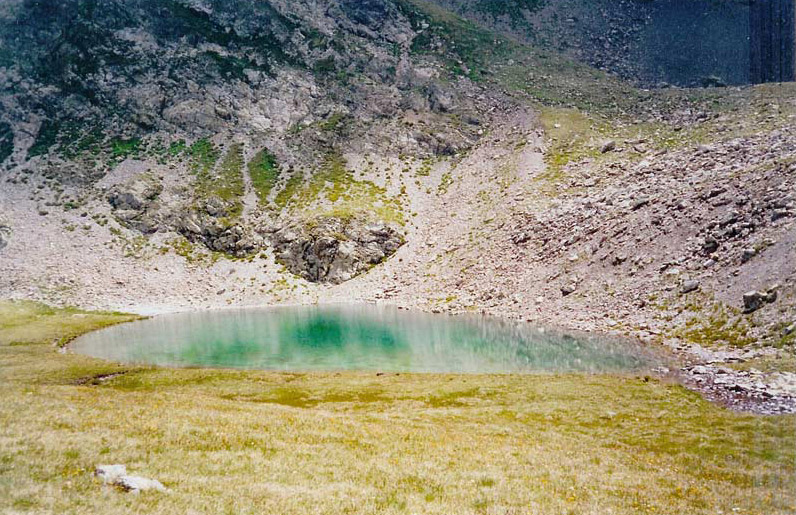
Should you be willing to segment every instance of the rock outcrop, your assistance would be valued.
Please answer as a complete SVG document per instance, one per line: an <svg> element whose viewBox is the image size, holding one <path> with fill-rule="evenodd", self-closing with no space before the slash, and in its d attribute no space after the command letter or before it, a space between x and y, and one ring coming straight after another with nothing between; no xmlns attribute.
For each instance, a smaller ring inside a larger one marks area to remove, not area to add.
<svg viewBox="0 0 796 515"><path fill-rule="evenodd" d="M404 242L403 236L394 228L385 224L372 224L356 219L348 220L332 217L326 217L313 220L309 223L297 223L276 232L270 237L278 260L292 272L312 282L324 282L337 284L348 280L394 254Z"/></svg>
<svg viewBox="0 0 796 515"><path fill-rule="evenodd" d="M113 209L114 214L119 221L125 225L146 234L155 233L161 225L158 215L160 207L157 200L163 189L161 182L150 175L140 175L121 185L117 185L110 190L107 196L107 200Z"/></svg>

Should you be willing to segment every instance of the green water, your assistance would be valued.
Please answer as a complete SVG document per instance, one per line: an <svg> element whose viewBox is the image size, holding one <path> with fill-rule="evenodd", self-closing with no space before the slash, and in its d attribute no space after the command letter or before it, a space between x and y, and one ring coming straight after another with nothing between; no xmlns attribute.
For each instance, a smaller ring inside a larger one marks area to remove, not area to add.
<svg viewBox="0 0 796 515"><path fill-rule="evenodd" d="M539 372L613 372L646 369L659 361L635 344L587 335L572 335L519 323L484 317L435 315L416 313L372 306L314 306L259 309L222 310L165 315L88 334L71 344L72 351L115 361L173 366L194 366L302 371L321 370L356 370L404 372L496 373Z"/></svg>

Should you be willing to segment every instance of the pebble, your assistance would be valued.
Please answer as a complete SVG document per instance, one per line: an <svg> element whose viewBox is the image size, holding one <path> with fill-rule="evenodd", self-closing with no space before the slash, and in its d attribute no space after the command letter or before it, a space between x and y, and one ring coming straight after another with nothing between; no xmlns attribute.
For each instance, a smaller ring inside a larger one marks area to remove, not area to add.
<svg viewBox="0 0 796 515"><path fill-rule="evenodd" d="M748 248L743 250L741 259L742 263L745 263L749 261L755 256L756 256L757 252L754 248Z"/></svg>

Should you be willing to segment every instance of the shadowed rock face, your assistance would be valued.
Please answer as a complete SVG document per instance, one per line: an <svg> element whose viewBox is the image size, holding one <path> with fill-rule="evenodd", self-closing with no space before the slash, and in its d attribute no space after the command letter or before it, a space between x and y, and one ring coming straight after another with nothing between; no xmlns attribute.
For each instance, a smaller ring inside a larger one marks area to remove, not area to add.
<svg viewBox="0 0 796 515"><path fill-rule="evenodd" d="M0 251L4 250L8 244L11 234L11 229L4 225L0 224Z"/></svg>
<svg viewBox="0 0 796 515"><path fill-rule="evenodd" d="M358 221L335 218L321 218L309 224L297 224L278 231L272 235L272 243L277 254L277 259L292 272L312 282L326 282L338 284L348 280L394 254L404 242L402 235L392 227L384 224L364 224Z"/></svg>
<svg viewBox="0 0 796 515"><path fill-rule="evenodd" d="M748 1L717 0L502 0L431 0L461 15L512 33L533 44L547 46L566 53L593 66L628 79L653 86L664 82L681 86L715 86L729 84L745 84L750 82L749 21L750 9Z"/></svg>

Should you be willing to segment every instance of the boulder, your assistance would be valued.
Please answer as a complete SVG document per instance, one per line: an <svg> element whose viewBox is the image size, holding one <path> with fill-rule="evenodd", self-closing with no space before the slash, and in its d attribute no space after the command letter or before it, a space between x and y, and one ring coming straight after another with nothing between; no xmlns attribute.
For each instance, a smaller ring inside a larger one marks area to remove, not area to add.
<svg viewBox="0 0 796 515"><path fill-rule="evenodd" d="M696 280L689 280L684 282L681 288L681 294L687 294L695 291L700 288L700 282Z"/></svg>
<svg viewBox="0 0 796 515"><path fill-rule="evenodd" d="M749 291L743 295L744 313L753 313L761 308L766 304L774 303L778 297L778 293L779 285L775 285L764 292L758 291Z"/></svg>
<svg viewBox="0 0 796 515"><path fill-rule="evenodd" d="M130 181L124 184L115 186L110 190L107 197L108 201L113 208L117 210L136 211L143 211L151 201L155 200L160 194L163 188L160 182L150 175L144 174L136 177Z"/></svg>
<svg viewBox="0 0 796 515"><path fill-rule="evenodd" d="M747 248L742 251L742 254L741 259L742 263L745 263L749 261L754 257L757 255L757 251L753 248Z"/></svg>
<svg viewBox="0 0 796 515"><path fill-rule="evenodd" d="M160 208L157 199L162 192L163 188L159 180L148 174L142 174L123 184L115 186L108 192L107 199L114 210L114 215L121 224L145 234L151 234L161 229Z"/></svg>
<svg viewBox="0 0 796 515"><path fill-rule="evenodd" d="M577 289L577 285L573 282L572 282L564 284L561 288L561 292L563 296L568 296L575 292Z"/></svg>
<svg viewBox="0 0 796 515"><path fill-rule="evenodd" d="M743 295L744 311L746 313L751 313L760 309L763 305L763 294L757 291L749 291Z"/></svg>
<svg viewBox="0 0 796 515"><path fill-rule="evenodd" d="M603 143L600 149L600 152L604 154L616 150L617 146L616 142L612 140Z"/></svg>

